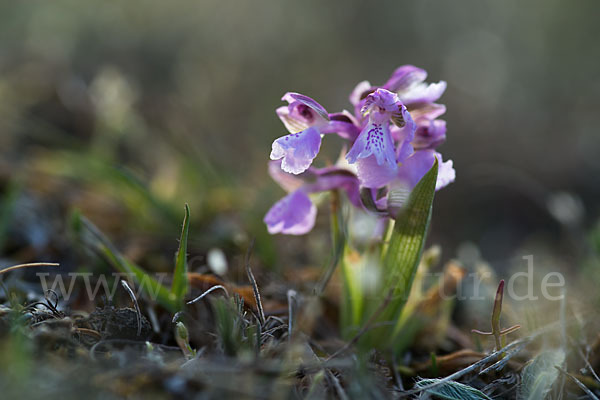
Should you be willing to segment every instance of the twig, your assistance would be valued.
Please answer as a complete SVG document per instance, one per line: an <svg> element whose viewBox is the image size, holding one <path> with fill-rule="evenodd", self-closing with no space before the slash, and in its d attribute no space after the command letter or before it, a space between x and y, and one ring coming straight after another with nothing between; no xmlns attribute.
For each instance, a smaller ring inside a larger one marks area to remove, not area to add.
<svg viewBox="0 0 600 400"><path fill-rule="evenodd" d="M480 368L489 363L497 360L508 350L522 343L522 341L515 341L502 349L502 350L494 352L488 356L483 358L475 363L444 378L440 379L434 383L397 394L400 397L404 397L419 393L419 392L426 391L443 384L461 377Z"/></svg>
<svg viewBox="0 0 600 400"><path fill-rule="evenodd" d="M596 380L596 381L600 382L600 378L595 371L593 367L590 363L587 356L586 357L580 347L575 341L571 339L571 344L576 347L580 356L584 361L586 365L586 368L590 370L591 373Z"/></svg>
<svg viewBox="0 0 600 400"><path fill-rule="evenodd" d="M265 325L265 316L256 280L251 270L250 265L250 257L254 244L254 240L252 240L247 252L245 261L247 274L253 289L253 292L257 307L258 314L258 318L261 325Z"/></svg>
<svg viewBox="0 0 600 400"><path fill-rule="evenodd" d="M338 378L328 369L325 369L326 374L333 383L333 385L340 399L344 400L348 400L348 397L340 383Z"/></svg>
<svg viewBox="0 0 600 400"><path fill-rule="evenodd" d="M229 294L226 288L222 285L215 285L210 288L197 297L190 301L185 304L189 304L188 305L196 303L210 293L216 290L220 289L224 291L228 298Z"/></svg>
<svg viewBox="0 0 600 400"><path fill-rule="evenodd" d="M120 282L123 287L127 292L131 299L134 305L136 311L137 323L137 336L139 337L141 334L142 324L141 315L141 311L136 297L133 291L129 285L125 280L121 280Z"/></svg>
<svg viewBox="0 0 600 400"><path fill-rule="evenodd" d="M287 291L288 309L288 339L291 340L292 333L293 329L293 315L294 305L293 303L296 298L297 294L295 290L291 289Z"/></svg>
<svg viewBox="0 0 600 400"><path fill-rule="evenodd" d="M315 359L318 366L317 369L322 370L325 374L327 380L333 383L333 385L340 399L347 400L348 397L344 390L339 381L331 371L325 365L327 361L323 362L317 355L310 344L308 347Z"/></svg>
<svg viewBox="0 0 600 400"><path fill-rule="evenodd" d="M580 381L574 376L558 366L554 367L563 374L563 375L568 377L576 383L578 387L582 390L588 395L590 399L596 400L600 400L595 394Z"/></svg>
<svg viewBox="0 0 600 400"><path fill-rule="evenodd" d="M82 334L90 336L93 336L100 340L101 338L102 340L102 336L98 331L90 329L84 328L80 328L76 327L75 330L78 334Z"/></svg>
<svg viewBox="0 0 600 400"><path fill-rule="evenodd" d="M397 358L396 354L392 354L392 365L394 377L397 383L398 389L401 391L405 390L404 389L402 379L399 373L398 374L397 362Z"/></svg>
<svg viewBox="0 0 600 400"><path fill-rule="evenodd" d="M53 263L39 262L37 263L28 263L16 265L9 267L0 270L0 275L4 274L4 273L19 269L33 267L57 267L61 265L58 263Z"/></svg>
<svg viewBox="0 0 600 400"><path fill-rule="evenodd" d="M517 346L515 350L508 353L505 352L504 357L495 363L481 371L478 375L484 375L491 371L498 371L502 369L505 365L527 345L527 343L523 343L519 346Z"/></svg>

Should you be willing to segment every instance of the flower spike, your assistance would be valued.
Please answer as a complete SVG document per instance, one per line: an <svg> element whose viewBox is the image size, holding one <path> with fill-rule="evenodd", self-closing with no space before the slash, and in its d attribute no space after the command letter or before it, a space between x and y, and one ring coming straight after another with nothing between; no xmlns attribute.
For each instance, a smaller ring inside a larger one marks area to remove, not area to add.
<svg viewBox="0 0 600 400"><path fill-rule="evenodd" d="M408 64L396 69L388 80L381 86L375 86L366 81L359 83L349 97L353 112L346 111L330 113L318 102L300 93L288 92L281 99L289 104L279 107L276 112L290 134L274 139L270 156L269 173L289 193L270 209L264 220L270 233L299 234L307 233L313 226L316 210L308 195L335 189L343 189L352 205L365 210L365 202L361 200L361 193L370 195L380 218L389 217L389 194L393 192L402 196L392 196L392 203L396 206L406 197L437 159L438 170L436 191L456 180L452 160L443 161L436 149L446 138L446 122L438 119L447 109L444 105L435 103L446 89L446 82L426 83L427 71ZM317 169L312 165L320 150L323 138L332 132L348 143L344 147L342 159L333 166Z"/></svg>

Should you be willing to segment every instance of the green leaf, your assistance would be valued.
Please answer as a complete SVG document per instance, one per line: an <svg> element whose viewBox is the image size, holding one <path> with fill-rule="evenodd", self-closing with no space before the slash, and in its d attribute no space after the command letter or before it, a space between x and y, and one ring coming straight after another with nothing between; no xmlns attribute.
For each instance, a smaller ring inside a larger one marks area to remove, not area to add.
<svg viewBox="0 0 600 400"><path fill-rule="evenodd" d="M558 376L559 371L554 367L559 366L564 362L565 354L563 350L544 351L536 357L532 362L523 369L521 385L519 388L517 398L520 400L528 400L541 399L545 398Z"/></svg>
<svg viewBox="0 0 600 400"><path fill-rule="evenodd" d="M453 381L448 381L433 387L434 388L423 390L427 393L446 400L479 400L483 399L487 400L491 400L491 398L480 391L470 386ZM441 379L423 379L416 383L416 388L423 388L437 383L441 381Z"/></svg>
<svg viewBox="0 0 600 400"><path fill-rule="evenodd" d="M184 298L188 290L188 279L187 272L188 274L187 255L187 246L189 230L190 211L189 206L185 203L185 212L179 246L176 257L176 263L174 273L173 282L171 288L171 292L174 296L182 308L183 306Z"/></svg>
<svg viewBox="0 0 600 400"><path fill-rule="evenodd" d="M432 212L432 205L434 197L438 171L437 158L432 167L413 189L405 205L398 213L383 261L384 274L386 282L383 293L392 292L392 298L389 305L380 320L397 323L408 298L422 254Z"/></svg>

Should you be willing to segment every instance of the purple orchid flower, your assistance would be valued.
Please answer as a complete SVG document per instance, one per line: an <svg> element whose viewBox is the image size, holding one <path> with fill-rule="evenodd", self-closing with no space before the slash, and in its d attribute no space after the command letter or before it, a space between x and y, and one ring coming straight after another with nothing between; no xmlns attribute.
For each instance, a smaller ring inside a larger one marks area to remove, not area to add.
<svg viewBox="0 0 600 400"><path fill-rule="evenodd" d="M310 194L336 189L344 190L353 205L384 217L393 216L413 188L432 166L437 157L439 166L436 191L456 180L452 160L445 161L434 149L446 140L446 122L437 118L447 111L444 105L435 103L447 88L444 81L431 84L425 83L427 72L411 65L405 65L395 70L389 80L381 86L375 87L366 81L358 84L349 97L355 111L354 115L346 111L330 114L318 103L309 97L296 93L287 93L282 99L289 104L277 109L277 114L291 134L276 139L273 143L269 167L270 175L289 193L271 208L264 219L270 233L303 234L311 230L315 223L317 209L310 199ZM350 143L350 150L334 167L316 168L311 166L319 151L323 135L334 132Z"/></svg>
<svg viewBox="0 0 600 400"><path fill-rule="evenodd" d="M300 174L308 169L319 152L323 135L329 133L336 133L347 139L354 139L358 133L358 129L348 116L341 114L328 114L324 107L309 97L296 93L288 92L281 99L288 102L288 106L279 107L276 112L290 133L273 141L270 157L273 160L282 160L281 167L284 171L294 174Z"/></svg>
<svg viewBox="0 0 600 400"><path fill-rule="evenodd" d="M364 99L361 114L368 117L368 121L356 140L346 157L349 163L353 164L359 161L357 165L358 176L363 186L370 188L375 188L383 186L393 178L397 169L397 163L412 154L412 148L410 144L413 138L416 126L406 108L399 99L397 95L385 89L377 89ZM396 151L390 127L391 122L400 127L396 131L394 136L400 142Z"/></svg>
<svg viewBox="0 0 600 400"><path fill-rule="evenodd" d="M274 161L269 164L269 171L274 180L290 193L275 203L267 213L264 220L270 234L278 233L300 235L309 232L314 226L317 212L316 207L309 198L309 194L336 189L341 189L346 192L351 203L358 207L362 207L359 191L359 183L357 177L351 172L342 168L330 167L318 169L312 167L301 175L294 175L281 171L280 161Z"/></svg>

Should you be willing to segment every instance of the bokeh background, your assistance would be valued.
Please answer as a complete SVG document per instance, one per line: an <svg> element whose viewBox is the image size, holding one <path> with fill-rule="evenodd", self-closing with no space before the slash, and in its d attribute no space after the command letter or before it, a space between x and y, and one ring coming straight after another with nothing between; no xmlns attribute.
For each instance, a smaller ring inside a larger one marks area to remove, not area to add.
<svg viewBox="0 0 600 400"><path fill-rule="evenodd" d="M190 251L200 256L213 247L222 248L231 260L242 256L250 238L256 238L257 263L279 270L291 265L322 265L329 248L326 203L314 234L298 238L268 236L261 220L265 212L284 192L268 177L266 167L271 141L286 132L274 112L283 93L291 89L314 97L330 111L349 108L348 95L359 80L383 83L397 66L410 63L429 70L429 81L447 80L449 86L441 102L447 105L448 139L440 151L454 162L458 180L436 197L430 242L442 244L445 258L486 259L497 272L520 263L523 255L534 254L553 264L549 268L575 269L586 256L588 239L597 219L600 184L600 112L600 26L598 1L517 0L415 1L204 1L139 2L65 1L53 2L0 2L0 181L3 209L0 219L0 244L4 258L24 261L59 258L68 264L70 244L60 238L68 233L67 214L77 208L105 230L134 259L145 259L145 265L161 264L145 250L160 248L168 261L175 250L183 203L190 202L193 218ZM335 160L341 142L327 140L320 162Z"/></svg>

